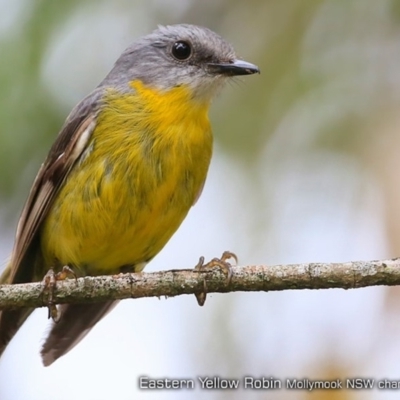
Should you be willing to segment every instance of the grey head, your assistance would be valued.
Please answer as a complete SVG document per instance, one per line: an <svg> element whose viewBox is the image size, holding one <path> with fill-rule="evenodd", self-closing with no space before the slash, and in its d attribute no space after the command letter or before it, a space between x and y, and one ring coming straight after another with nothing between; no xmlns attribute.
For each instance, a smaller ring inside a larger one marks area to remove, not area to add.
<svg viewBox="0 0 400 400"><path fill-rule="evenodd" d="M144 85L165 91L177 86L188 85L193 93L193 97L205 100L209 100L221 86L228 76L245 75L259 72L259 68L254 65L238 59L232 46L221 37L207 28L186 24L161 26L150 34L139 39L126 49L115 63L114 67L105 79L100 85L117 88L121 90L129 90L129 81L140 80Z"/></svg>

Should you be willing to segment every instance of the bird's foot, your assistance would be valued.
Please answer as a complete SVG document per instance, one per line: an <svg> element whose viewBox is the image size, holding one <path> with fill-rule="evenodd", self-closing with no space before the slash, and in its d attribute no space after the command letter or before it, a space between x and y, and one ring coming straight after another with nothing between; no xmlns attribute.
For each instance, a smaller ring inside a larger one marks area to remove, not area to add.
<svg viewBox="0 0 400 400"><path fill-rule="evenodd" d="M232 265L227 260L233 259L236 264L238 260L236 255L233 252L225 251L220 258L213 258L209 263L204 264L204 256L200 257L198 264L195 266L194 270L198 271L202 271L206 269L212 269L216 267L220 269L225 273L227 277L227 281L226 282L228 286L231 282L232 276ZM203 306L206 300L207 292L207 287L205 279L203 285L203 290L200 292L195 294L195 296L199 305Z"/></svg>
<svg viewBox="0 0 400 400"><path fill-rule="evenodd" d="M42 295L47 295L48 318L52 318L54 322L58 322L60 317L56 304L54 304L54 295L57 281L65 280L69 276L73 276L77 281L77 277L73 270L68 266L63 266L62 270L56 274L52 268L47 272L42 281L43 286Z"/></svg>

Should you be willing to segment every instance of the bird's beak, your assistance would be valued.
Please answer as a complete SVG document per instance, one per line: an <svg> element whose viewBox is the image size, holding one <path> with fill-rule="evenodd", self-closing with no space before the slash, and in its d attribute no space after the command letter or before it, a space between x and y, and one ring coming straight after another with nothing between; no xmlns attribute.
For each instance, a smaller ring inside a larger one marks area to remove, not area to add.
<svg viewBox="0 0 400 400"><path fill-rule="evenodd" d="M224 63L209 63L207 64L209 68L210 72L217 74L225 75L230 76L243 75L247 75L256 73L260 73L259 68L255 65L242 60L233 60L232 62Z"/></svg>

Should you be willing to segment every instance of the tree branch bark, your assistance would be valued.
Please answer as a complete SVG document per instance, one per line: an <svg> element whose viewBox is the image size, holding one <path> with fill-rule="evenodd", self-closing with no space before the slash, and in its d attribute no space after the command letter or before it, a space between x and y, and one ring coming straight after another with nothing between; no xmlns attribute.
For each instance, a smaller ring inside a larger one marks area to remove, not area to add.
<svg viewBox="0 0 400 400"><path fill-rule="evenodd" d="M319 289L338 288L349 289L380 285L400 285L400 258L390 260L364 261L341 263L316 263L268 266L259 265L242 267L238 266L232 267L232 278L229 286L225 274L218 267L208 270L172 270L152 273L124 274L111 276L85 277L76 280L70 279L58 282L54 295L54 303L80 303L99 302L112 299L119 299L164 296L169 297L186 294L198 294L203 292L205 286L208 293L223 293L241 291L270 291L300 289ZM35 283L8 285L0 285L0 309L24 307L38 307L47 306L47 296L43 289L43 283Z"/></svg>

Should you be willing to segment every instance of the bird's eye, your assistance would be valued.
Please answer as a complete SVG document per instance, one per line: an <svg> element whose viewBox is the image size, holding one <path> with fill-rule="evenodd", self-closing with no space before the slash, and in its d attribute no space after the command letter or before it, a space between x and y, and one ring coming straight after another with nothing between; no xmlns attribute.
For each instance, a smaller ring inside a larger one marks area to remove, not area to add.
<svg viewBox="0 0 400 400"><path fill-rule="evenodd" d="M192 49L189 43L185 41L178 41L173 44L172 49L172 55L178 60L186 60L190 57L192 53Z"/></svg>

